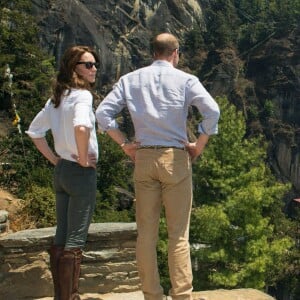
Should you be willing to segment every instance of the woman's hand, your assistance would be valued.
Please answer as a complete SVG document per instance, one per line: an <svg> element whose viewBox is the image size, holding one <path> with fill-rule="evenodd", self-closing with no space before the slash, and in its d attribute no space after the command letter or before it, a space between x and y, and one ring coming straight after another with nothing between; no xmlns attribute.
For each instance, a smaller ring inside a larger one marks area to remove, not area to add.
<svg viewBox="0 0 300 300"><path fill-rule="evenodd" d="M91 167L95 169L96 169L97 159L96 155L93 153L89 153L87 159L85 161L81 160L80 160L78 156L74 154L71 155L73 159L75 159L78 163L79 164L83 167Z"/></svg>

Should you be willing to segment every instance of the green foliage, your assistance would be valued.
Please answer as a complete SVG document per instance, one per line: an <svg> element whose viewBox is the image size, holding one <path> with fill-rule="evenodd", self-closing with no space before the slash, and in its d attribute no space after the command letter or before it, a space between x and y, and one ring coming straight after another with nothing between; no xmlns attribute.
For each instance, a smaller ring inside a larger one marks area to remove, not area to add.
<svg viewBox="0 0 300 300"><path fill-rule="evenodd" d="M35 20L30 14L31 2L27 0L11 1L3 1L0 11L0 34L1 38L0 43L0 66L1 70L0 79L1 89L2 95L9 99L10 104L9 115L13 121L15 118L16 109L20 117L21 134L16 127L12 127L8 136L1 138L0 147L1 161L9 162L11 169L15 171L7 173L5 177L0 179L0 184L4 184L8 180L18 185L11 188L17 189L18 196L22 198L26 190L30 187L32 182L40 183L43 186L49 186L52 178L49 165L34 147L31 141L24 132L35 115L44 105L46 99L50 94L50 87L49 80L54 74L54 58L47 55L41 50L38 39L38 28ZM4 77L5 69L7 64L9 65L13 76L11 86L7 80L9 79Z"/></svg>
<svg viewBox="0 0 300 300"><path fill-rule="evenodd" d="M192 50L193 52L193 53L197 50L202 49L204 46L204 40L203 40L201 28L198 26L194 25L192 29L185 34L184 43L184 49Z"/></svg>
<svg viewBox="0 0 300 300"><path fill-rule="evenodd" d="M201 289L223 287L228 288L249 287L262 289L269 285L273 285L282 275L283 270L288 264L287 254L293 245L292 239L288 235L291 225L282 212L282 197L290 189L290 185L278 183L272 175L265 162L266 154L266 148L261 138L245 139L245 122L241 113L237 112L234 106L229 104L226 98L218 98L217 100L221 108L221 118L219 124L219 135L211 140L201 159L194 167L195 197L196 208L193 210L191 224L191 239L193 243L202 245L201 249L193 252L199 262L202 282L196 280L199 274L195 274L195 286Z"/></svg>
<svg viewBox="0 0 300 300"><path fill-rule="evenodd" d="M107 199L103 199L103 194L102 196L98 189L97 191L95 212L94 213L92 222L106 223L107 222L134 222L135 220L135 213L134 206L133 206L129 209L120 210L111 205L111 203L110 199L106 200ZM115 207L119 205L115 202Z"/></svg>
<svg viewBox="0 0 300 300"><path fill-rule="evenodd" d="M232 45L236 38L236 32L239 25L239 20L236 13L235 8L231 0L218 0L210 2L210 6L205 10L205 21L207 30L204 34L205 43L210 49L214 48L224 48Z"/></svg>
<svg viewBox="0 0 300 300"><path fill-rule="evenodd" d="M275 105L275 101L274 101L267 99L266 100L264 104L264 108L263 113L265 118L272 118L276 117L276 112L279 110L277 110Z"/></svg>
<svg viewBox="0 0 300 300"><path fill-rule="evenodd" d="M52 186L52 173L53 167L37 150L30 139L26 134L20 134L16 128L12 128L11 133L7 136L1 138L0 147L0 153L4 153L1 157L1 162L8 163L7 167L3 172L3 176L0 176L0 185L10 190L16 194L21 198L23 198L26 191L31 188L32 183L35 183L41 186Z"/></svg>
<svg viewBox="0 0 300 300"><path fill-rule="evenodd" d="M49 79L54 75L54 58L47 55L40 47L38 37L38 28L35 20L30 14L31 2L26 0L10 1L4 1L1 7L0 14L0 18L2 21L0 25L0 66L1 70L0 79L0 83L2 87L2 91L12 96L11 103L16 105L17 110L19 111L23 126L27 126L33 117L41 108L50 93ZM8 85L7 78L4 78L4 71L7 63L10 67L13 78L11 87ZM12 109L11 114L15 114Z"/></svg>
<svg viewBox="0 0 300 300"><path fill-rule="evenodd" d="M274 23L270 24L265 22L259 21L258 21L254 23L250 23L242 24L240 27L238 34L239 36L238 45L241 52L246 52L253 47L258 45L266 40L274 34L275 30Z"/></svg>
<svg viewBox="0 0 300 300"><path fill-rule="evenodd" d="M110 207L113 211L118 208L118 191L114 188L119 187L124 188L132 191L132 181L133 163L127 157L122 150L107 134L101 134L98 136L99 148L98 175L99 181L98 179L97 190L102 194L102 199L110 203Z"/></svg>
<svg viewBox="0 0 300 300"><path fill-rule="evenodd" d="M130 207L123 209L120 202L121 196L117 188L122 188L128 191L133 191L132 182L133 163L132 163L123 152L119 146L106 134L103 133L98 135L99 149L99 159L97 167L97 198L94 216L93 219L94 222L130 222L134 221L135 210L134 212L133 202Z"/></svg>
<svg viewBox="0 0 300 300"><path fill-rule="evenodd" d="M185 48L194 51L200 47L209 50L219 48L217 49L238 45L239 50L243 53L265 41L272 36L283 37L289 32L293 30L298 26L300 14L300 0L291 0L281 1L275 0L267 1L263 0L259 1L255 0L217 0L215 1L209 1L209 4L203 5L204 11L205 26L200 30L199 25L195 24L190 32L188 32L185 39L186 43Z"/></svg>
<svg viewBox="0 0 300 300"><path fill-rule="evenodd" d="M93 222L98 223L117 222L134 222L135 218L134 217L134 211L130 210L118 210L120 211L111 210L108 206L105 210L102 205L101 209L96 210L94 215L93 218Z"/></svg>
<svg viewBox="0 0 300 300"><path fill-rule="evenodd" d="M50 226L54 226L56 222L55 207L55 195L50 187L41 187L37 185L32 185L31 190L24 194L25 204L23 213L26 213L34 218L34 222L38 228L48 227Z"/></svg>
<svg viewBox="0 0 300 300"><path fill-rule="evenodd" d="M164 290L164 293L167 294L171 287L171 284L169 276L168 267L168 240L167 227L165 215L163 210L161 214L160 222L159 227L159 239L157 247L157 253L159 269L161 281L161 284Z"/></svg>
<svg viewBox="0 0 300 300"><path fill-rule="evenodd" d="M261 139L256 139L249 141L243 138L246 133L246 125L241 113L236 111L235 107L228 102L219 98L222 106L222 111L219 124L220 132L217 136L211 138L209 147L204 153L199 163L194 168L193 177L194 175L194 187L195 201L196 205L205 203L220 202L226 199L232 192L234 188L251 181L255 175L251 173L245 174L245 179L240 176L247 170L251 170L257 165L263 164L266 157L266 146L262 143Z"/></svg>
<svg viewBox="0 0 300 300"><path fill-rule="evenodd" d="M289 31L293 30L298 26L300 14L300 2L297 0L280 1L276 0L265 1L263 0L259 1L255 0L243 0L241 1L235 1L234 0L238 15L242 23L239 32L239 47L242 52L246 51L250 48L258 44L271 35L281 36L285 36Z"/></svg>
<svg viewBox="0 0 300 300"><path fill-rule="evenodd" d="M222 207L222 205L218 205L212 206L204 205L199 209L195 209L194 212L192 222L191 239L196 241L198 237L198 233L201 233L201 243L208 245L213 242L218 242L222 245L222 239L225 239L224 233L230 225L230 221L227 216ZM209 224L209 226L206 225Z"/></svg>

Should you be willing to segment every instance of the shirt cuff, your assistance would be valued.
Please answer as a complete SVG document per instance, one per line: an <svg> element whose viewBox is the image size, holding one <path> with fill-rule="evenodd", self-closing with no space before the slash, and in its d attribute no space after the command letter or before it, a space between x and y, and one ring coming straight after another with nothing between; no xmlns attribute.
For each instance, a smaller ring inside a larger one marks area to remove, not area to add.
<svg viewBox="0 0 300 300"><path fill-rule="evenodd" d="M73 122L74 127L79 126L83 126L88 128L91 129L93 128L93 124L92 123L88 121L86 122L82 120L78 120Z"/></svg>
<svg viewBox="0 0 300 300"><path fill-rule="evenodd" d="M119 127L118 122L117 124L116 120L112 120L108 125L106 125L98 123L98 128L102 131L104 132L112 129L118 129Z"/></svg>
<svg viewBox="0 0 300 300"><path fill-rule="evenodd" d="M208 130L204 129L202 124L201 122L198 126L198 133L203 134L210 135L214 135L218 133L218 126L213 127L215 128L211 128Z"/></svg>
<svg viewBox="0 0 300 300"><path fill-rule="evenodd" d="M40 133L28 131L26 131L24 132L32 138L41 138L45 137L45 133Z"/></svg>

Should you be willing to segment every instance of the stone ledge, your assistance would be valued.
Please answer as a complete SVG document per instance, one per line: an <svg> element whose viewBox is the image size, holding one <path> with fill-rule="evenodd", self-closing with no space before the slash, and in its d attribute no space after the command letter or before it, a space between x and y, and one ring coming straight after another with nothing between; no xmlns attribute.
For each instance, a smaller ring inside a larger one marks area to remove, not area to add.
<svg viewBox="0 0 300 300"><path fill-rule="evenodd" d="M14 233L3 235L0 239L0 246L6 248L15 247L13 248L22 247L29 247L33 245L36 247L50 245L54 236L55 232L55 227L47 227L49 228L32 229L19 231ZM136 237L136 223L92 223L89 228L87 243L92 242L99 240L103 241L106 240L122 240L122 235L126 241L127 240Z"/></svg>
<svg viewBox="0 0 300 300"><path fill-rule="evenodd" d="M253 289L246 289L224 290L218 290L211 291L193 292L193 299L196 300L274 300L276 299L260 291ZM81 295L81 300L145 300L141 291L135 291L137 292L125 293L120 293L96 294L87 294ZM39 298L33 300L52 300L52 298L48 297L46 298ZM164 300L172 300L169 296Z"/></svg>
<svg viewBox="0 0 300 300"><path fill-rule="evenodd" d="M195 300L274 300L276 299L258 290L248 288L250 289L242 289L226 290L222 289L218 290L210 291L194 292L193 296Z"/></svg>

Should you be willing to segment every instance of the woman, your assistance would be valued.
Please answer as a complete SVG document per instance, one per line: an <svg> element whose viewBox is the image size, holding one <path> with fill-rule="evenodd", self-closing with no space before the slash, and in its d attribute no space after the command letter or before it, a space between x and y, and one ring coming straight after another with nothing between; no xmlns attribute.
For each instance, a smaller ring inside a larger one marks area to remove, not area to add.
<svg viewBox="0 0 300 300"><path fill-rule="evenodd" d="M96 74L99 61L97 54L93 49L85 46L74 46L65 51L53 89L53 96L47 102L45 106L35 117L26 133L31 137L38 150L55 166L54 177L54 187L56 195L56 207L57 227L53 246L49 249L50 259L50 265L54 286L55 298L60 300L79 299L78 286L82 253L95 204L96 192L96 164L98 157L98 147L95 126L95 118L92 107L93 97L91 89L95 82ZM55 152L50 148L45 137L47 130L51 130L53 136Z"/></svg>

